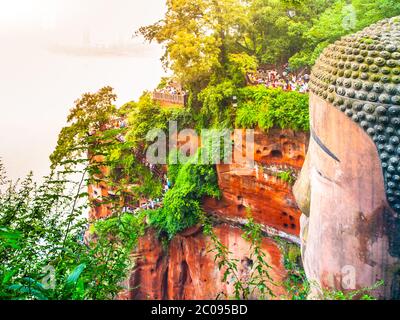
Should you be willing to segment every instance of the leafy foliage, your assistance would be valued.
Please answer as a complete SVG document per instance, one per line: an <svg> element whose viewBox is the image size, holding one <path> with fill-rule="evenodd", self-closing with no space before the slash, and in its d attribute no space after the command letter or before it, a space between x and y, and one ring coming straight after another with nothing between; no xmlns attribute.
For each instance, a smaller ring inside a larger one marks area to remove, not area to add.
<svg viewBox="0 0 400 320"><path fill-rule="evenodd" d="M371 293L375 290L383 285L384 283L383 281L379 281L369 287L364 288L357 290L351 290L347 292L345 292L338 290L321 290L322 292L322 299L325 300L353 300L357 299L362 300L376 300L376 299Z"/></svg>
<svg viewBox="0 0 400 320"><path fill-rule="evenodd" d="M112 188L115 195L121 198L128 197L133 201L146 197L151 198L156 198L160 196L162 192L162 184L158 176L151 172L147 166L142 162L138 152L134 152L133 143L129 142L119 142L114 144L108 149L104 151L104 160L98 163L98 165L107 166L109 174L107 176L103 176L98 180L107 182L108 187ZM105 204L107 200L105 197L101 203ZM112 202L114 199L108 199Z"/></svg>
<svg viewBox="0 0 400 320"><path fill-rule="evenodd" d="M233 79L227 72L230 68L232 55L246 55L256 60L261 64L272 64L280 66L289 61L292 68L298 68L313 65L320 52L329 44L343 36L352 33L384 18L392 17L400 14L400 4L395 0L295 0L251 0L246 1L230 0L217 1L213 0L173 0L167 2L167 12L164 19L152 25L142 28L138 31L149 41L156 41L165 45L164 63L171 68L179 79L190 88L196 83L200 86L200 90L216 79Z"/></svg>
<svg viewBox="0 0 400 320"><path fill-rule="evenodd" d="M288 170L277 173L276 176L277 177L281 180L289 184L289 185L293 185L295 183L296 179L296 177L293 171L294 170L289 169Z"/></svg>
<svg viewBox="0 0 400 320"><path fill-rule="evenodd" d="M67 165L67 161L71 161L71 159L80 159L91 147L93 148L99 140L89 138L93 132L100 132L104 127L110 123L112 116L116 114L116 108L113 104L117 98L111 87L104 87L94 94L88 93L83 94L82 97L75 102L75 106L71 109L67 119L69 126L64 127L61 131L58 138L58 142L55 150L50 157L53 167L62 164Z"/></svg>
<svg viewBox="0 0 400 320"><path fill-rule="evenodd" d="M269 64L282 65L287 62L289 58L301 50L307 43L303 36L313 25L313 19L318 18L325 9L330 7L334 1L318 0L303 0L297 1L275 0L255 0L249 2L248 12L247 14L249 22L245 29L246 31L240 42L242 48L249 54L256 56L261 64Z"/></svg>
<svg viewBox="0 0 400 320"><path fill-rule="evenodd" d="M385 18L389 18L400 14L400 5L398 1L390 0L354 0L350 1L340 0L336 0L318 17L314 17L312 27L308 28L302 35L302 40L304 44L303 48L291 57L290 62L293 67L297 67L307 65L313 65L324 48L331 43L348 34L351 34Z"/></svg>
<svg viewBox="0 0 400 320"><path fill-rule="evenodd" d="M139 32L149 41L156 41L165 45L164 62L189 92L188 109L195 120L192 127L200 128L217 127L228 128L234 125L236 111L233 107L232 99L240 88L246 86L246 73L255 70L259 64L271 63L282 65L293 55L304 47L302 35L312 24L312 17L319 16L333 1L311 0L298 1L268 0L247 1L231 0L216 1L212 0L203 1L173 0L167 2L167 12L164 19L152 25L140 28ZM287 13L289 9L296 9L296 16L290 17ZM242 123L243 115L253 111L242 109L241 119L237 123ZM138 120L137 123L140 128L147 122ZM135 118L144 119L144 115L135 114ZM155 110L144 113L162 114ZM294 103L290 99L281 103ZM283 121L278 115L277 119L284 125ZM267 127L271 124L267 123L262 127Z"/></svg>
<svg viewBox="0 0 400 320"><path fill-rule="evenodd" d="M4 185L5 183L6 185L6 181L7 177L6 171L2 162L1 161L1 157L0 160L0 187ZM1 190L0 188L0 192L1 194Z"/></svg>
<svg viewBox="0 0 400 320"><path fill-rule="evenodd" d="M55 174L46 178L42 185L38 186L32 181L32 176L29 176L19 184L10 183L0 197L0 299L37 299L42 300L59 299L112 299L121 289L120 282L124 280L129 263L129 255L136 238L132 238L131 233L119 241L106 237L98 236L95 242L84 244L84 234L87 227L87 221L84 216L87 206L85 202L80 202L75 199L86 197L81 184L77 183L73 185L60 174ZM132 235L140 234L137 229Z"/></svg>
<svg viewBox="0 0 400 320"><path fill-rule="evenodd" d="M75 106L68 117L68 126L62 129L58 140L58 144L51 157L53 168L58 168L64 172L82 175L82 184L90 185L105 184L114 191L112 195L102 197L101 203L96 202L95 206L106 205L117 212L126 197L130 197L132 201L145 197L154 198L161 195L162 185L159 177L152 173L142 160L141 151L142 145L138 145L138 141L134 139L124 139L128 132L128 127L116 125L119 121L136 109L137 103L127 103L120 110L111 104L117 98L113 93L113 88L106 87L93 94L87 93L77 100ZM134 126L139 134L143 134L141 126ZM149 100L146 94L143 99L146 107Z"/></svg>
<svg viewBox="0 0 400 320"><path fill-rule="evenodd" d="M209 0L173 0L167 2L167 11L163 19L152 25L140 28L139 31L147 40L162 43L166 48L163 61L166 66L172 69L176 76L185 84L201 82L207 79L217 70L223 72L223 66L227 56L229 43L236 39L244 17L244 7L239 0L225 0L221 1Z"/></svg>
<svg viewBox="0 0 400 320"><path fill-rule="evenodd" d="M283 297L284 299L295 300L307 300L308 296L310 292L310 284L307 278L302 265L300 248L297 244L289 243L279 238L274 239L278 244L283 255L284 259L284 266L287 272L287 276L281 285L284 287L287 293L287 296Z"/></svg>
<svg viewBox="0 0 400 320"><path fill-rule="evenodd" d="M173 186L165 195L162 208L149 212L150 224L158 230L160 235L165 235L168 239L172 239L174 235L198 223L202 212L201 205L201 201L204 196L219 197L220 193L217 182L217 176L214 166L201 164L201 148L186 164L173 165L169 167L169 177Z"/></svg>
<svg viewBox="0 0 400 320"><path fill-rule="evenodd" d="M235 115L232 104L232 97L236 91L236 89L232 82L228 80L215 85L210 85L201 92L198 97L202 104L198 119L198 126L201 128L213 127L224 128L231 127L234 121L234 115Z"/></svg>
<svg viewBox="0 0 400 320"><path fill-rule="evenodd" d="M2 298L35 299L112 299L121 289L120 281L125 280L127 270L131 263L130 254L138 238L143 232L143 220L119 217L126 193L135 193L137 197L146 196L155 196L161 194L161 183L140 160L133 152L133 143L123 141L127 128L114 126L120 115L118 110L112 104L116 97L110 87L106 87L93 94L87 93L78 99L68 118L68 126L62 129L57 146L51 157L54 173L45 179L43 185L37 186L29 175L22 183L9 183L4 192L0 194L0 243L1 261L0 276L2 280L0 294ZM99 205L88 201L87 185L105 183L115 191L114 195L103 197L101 205L107 205L117 220L99 224L98 229L92 236L95 240L84 244L84 235L88 228L86 216L88 209L92 206ZM48 275L44 270L51 271L51 277L55 277L52 287L45 287L42 282ZM130 106L126 104L120 113L127 114ZM4 173L0 182L5 183ZM111 234L119 231L117 236ZM134 184L140 180L140 185Z"/></svg>
<svg viewBox="0 0 400 320"><path fill-rule="evenodd" d="M118 215L119 216L95 222L93 227L91 231L97 236L102 237L112 237L125 245L129 248L132 248L137 242L138 238L144 234L145 230L145 225L144 221L146 216L144 210L135 215L129 214Z"/></svg>
<svg viewBox="0 0 400 320"><path fill-rule="evenodd" d="M258 61L256 57L249 55L244 52L239 53L232 53L228 55L228 59L227 70L229 77L236 87L241 87L246 85L246 79L247 73L256 72L258 65Z"/></svg>
<svg viewBox="0 0 400 320"><path fill-rule="evenodd" d="M309 131L308 96L297 92L285 92L280 89L269 89L262 86L256 87L247 87L240 90L239 98L240 102L237 112L236 121L237 126L245 128L253 128L258 126L262 129L269 129L273 127L278 127L284 129L291 129Z"/></svg>
<svg viewBox="0 0 400 320"><path fill-rule="evenodd" d="M178 108L162 108L154 101L149 93L145 92L140 98L138 102L132 102L130 106L129 117L129 130L127 133L127 139L132 143L134 148L138 148L145 149L148 145L148 141L145 139L148 132L153 129L160 129L167 133L168 133L168 121L177 121L179 128L184 128L193 124L193 117L187 110Z"/></svg>

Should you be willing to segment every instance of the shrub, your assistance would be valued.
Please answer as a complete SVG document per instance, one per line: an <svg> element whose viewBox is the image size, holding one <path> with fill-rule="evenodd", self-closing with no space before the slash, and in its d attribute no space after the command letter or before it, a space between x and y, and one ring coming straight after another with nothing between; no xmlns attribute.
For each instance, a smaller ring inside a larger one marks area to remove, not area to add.
<svg viewBox="0 0 400 320"><path fill-rule="evenodd" d="M236 88L232 81L227 80L215 85L211 84L203 90L201 92L198 96L199 101L203 104L197 117L197 125L199 128L210 127L226 128L231 126L234 120L234 111L232 105L232 96L235 95Z"/></svg>
<svg viewBox="0 0 400 320"><path fill-rule="evenodd" d="M219 197L220 193L218 186L216 172L214 166L200 164L201 148L186 164L170 165L168 174L173 186L165 195L162 208L153 211L149 211L149 216L150 224L157 229L160 235L165 236L171 239L179 232L198 223L202 211L201 206L201 200L204 196Z"/></svg>
<svg viewBox="0 0 400 320"><path fill-rule="evenodd" d="M163 108L156 102L152 98L150 93L146 92L140 97L139 102L132 102L129 106L129 110L125 110L128 115L129 128L126 138L136 147L145 147L148 143L146 140L147 133L153 129L161 129L167 132L168 128L168 121L178 121L178 129L184 128L191 125L193 121L192 116L186 109L178 108Z"/></svg>
<svg viewBox="0 0 400 320"><path fill-rule="evenodd" d="M266 130L275 127L283 129L288 129L308 131L309 127L308 95L295 92L286 92L281 89L270 89L263 86L258 86L254 87L248 87L244 88L239 91L239 105L236 117L236 126L243 128L252 128L259 127Z"/></svg>
<svg viewBox="0 0 400 320"><path fill-rule="evenodd" d="M128 214L124 214L120 216L103 220L97 221L91 230L92 233L104 238L111 236L128 247L133 247L136 243L139 237L144 234L145 227L144 220L145 216L142 212L136 215Z"/></svg>
<svg viewBox="0 0 400 320"><path fill-rule="evenodd" d="M294 184L296 180L296 176L294 172L290 169L286 170L288 171L283 171L276 174L276 177L281 180L289 184L289 185L293 185Z"/></svg>
<svg viewBox="0 0 400 320"><path fill-rule="evenodd" d="M120 284L125 278L130 265L130 253L142 231L138 220L131 221L131 216L99 223L101 227L95 241L84 244L84 234L87 229L87 220L84 215L87 211L85 185L72 183L59 173L44 178L44 182L38 186L34 183L31 175L20 183L9 183L4 186L5 190L0 192L0 299L66 300L101 299L113 299L122 289ZM118 237L109 237L109 232L118 229L127 232L119 232Z"/></svg>

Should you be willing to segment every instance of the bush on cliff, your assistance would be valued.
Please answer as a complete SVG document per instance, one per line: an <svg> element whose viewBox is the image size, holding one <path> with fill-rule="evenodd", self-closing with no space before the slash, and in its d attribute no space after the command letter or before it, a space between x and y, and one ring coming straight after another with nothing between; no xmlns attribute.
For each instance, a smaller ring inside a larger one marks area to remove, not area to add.
<svg viewBox="0 0 400 320"><path fill-rule="evenodd" d="M136 147L140 147L144 148L148 145L148 141L146 141L146 136L149 131L155 129L160 129L167 133L168 133L168 121L177 121L179 128L177 129L185 128L193 124L192 115L187 110L179 108L163 108L156 102L152 98L150 93L144 92L138 102L130 102L126 109L127 109L129 126L126 138L130 142Z"/></svg>
<svg viewBox="0 0 400 320"><path fill-rule="evenodd" d="M232 104L232 97L237 90L237 89L231 80L227 80L217 84L211 84L203 90L198 96L198 98L202 105L200 109L199 113L196 117L197 122L197 126L199 129L208 127L223 128L231 127L234 120L235 113Z"/></svg>
<svg viewBox="0 0 400 320"><path fill-rule="evenodd" d="M217 181L217 176L214 165L205 165L200 163L201 149L199 150L189 161L184 164L171 165L169 168L169 178L172 183L172 187L165 195L162 208L149 212L149 216L150 224L157 229L161 236L167 236L170 240L179 232L198 223L202 212L201 205L201 199L205 196L209 196L218 198L220 194Z"/></svg>
<svg viewBox="0 0 400 320"><path fill-rule="evenodd" d="M309 131L309 125L308 95L295 92L286 92L280 89L269 89L264 86L257 86L255 87L248 87L244 88L239 91L239 105L236 118L236 126L243 128L252 128L259 127L266 130L274 127L278 127L282 129L288 129Z"/></svg>

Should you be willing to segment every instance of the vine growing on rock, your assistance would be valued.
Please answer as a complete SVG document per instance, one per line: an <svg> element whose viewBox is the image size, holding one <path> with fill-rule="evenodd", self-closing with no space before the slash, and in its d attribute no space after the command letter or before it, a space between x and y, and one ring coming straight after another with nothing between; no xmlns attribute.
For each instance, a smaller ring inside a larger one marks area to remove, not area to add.
<svg viewBox="0 0 400 320"><path fill-rule="evenodd" d="M358 290L350 290L346 292L339 290L329 290L319 289L320 292L322 292L321 296L323 300L376 300L376 297L373 296L373 292L385 283L381 280L376 282L376 283L369 287L362 288Z"/></svg>
<svg viewBox="0 0 400 320"><path fill-rule="evenodd" d="M276 286L270 274L271 266L267 263L267 258L261 247L263 236L261 226L255 222L251 215L250 211L248 211L248 221L243 227L243 233L242 237L249 243L249 264L250 270L249 275L245 277L239 273L239 265L240 261L236 258L232 258L233 253L229 251L228 247L222 243L215 233L213 229L212 221L206 216L202 216L203 231L211 240L212 244L209 251L215 254L215 261L218 265L219 270L224 271L221 281L231 283L234 291L234 298L238 300L245 300L253 298L266 299L274 298L273 287ZM221 292L217 298L223 297L229 298L228 292Z"/></svg>
<svg viewBox="0 0 400 320"><path fill-rule="evenodd" d="M290 185L294 185L294 182L295 184L297 178L294 171L292 169L288 169L288 170L276 173L275 176L279 179L289 184Z"/></svg>
<svg viewBox="0 0 400 320"><path fill-rule="evenodd" d="M276 237L275 240L278 244L280 249L283 254L283 260L284 266L287 272L287 276L281 285L284 287L287 293L284 298L292 300L306 300L310 291L310 284L308 281L302 265L300 247L296 244L287 242L281 239Z"/></svg>

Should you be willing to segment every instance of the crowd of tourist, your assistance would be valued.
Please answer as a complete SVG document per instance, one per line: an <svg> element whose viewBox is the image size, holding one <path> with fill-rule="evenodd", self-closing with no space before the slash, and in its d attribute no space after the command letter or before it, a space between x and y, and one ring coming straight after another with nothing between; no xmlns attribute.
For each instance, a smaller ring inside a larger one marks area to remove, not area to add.
<svg viewBox="0 0 400 320"><path fill-rule="evenodd" d="M170 181L166 175L164 175L163 186L163 194L161 198L151 199L144 199L144 198L140 200L138 206L134 207L130 206L125 206L123 207L122 212L127 213L134 213L134 214L142 210L154 210L154 209L162 207L163 203L163 198L165 194L172 186L171 182Z"/></svg>
<svg viewBox="0 0 400 320"><path fill-rule="evenodd" d="M186 95L186 92L182 89L180 85L172 81L169 81L164 87L155 89L154 92L157 93L166 94L183 96Z"/></svg>
<svg viewBox="0 0 400 320"><path fill-rule="evenodd" d="M185 105L186 103L187 94L183 89L179 83L175 82L172 80L168 81L165 86L161 87L158 88L154 90L152 96L154 100L160 101L168 104L181 105Z"/></svg>
<svg viewBox="0 0 400 320"><path fill-rule="evenodd" d="M307 74L299 75L301 74L295 74L287 70L287 69L282 72L278 72L277 70L258 69L255 73L247 73L248 81L253 85L264 85L269 88L281 88L286 91L297 91L301 93L305 93L309 92L309 84L310 76Z"/></svg>

